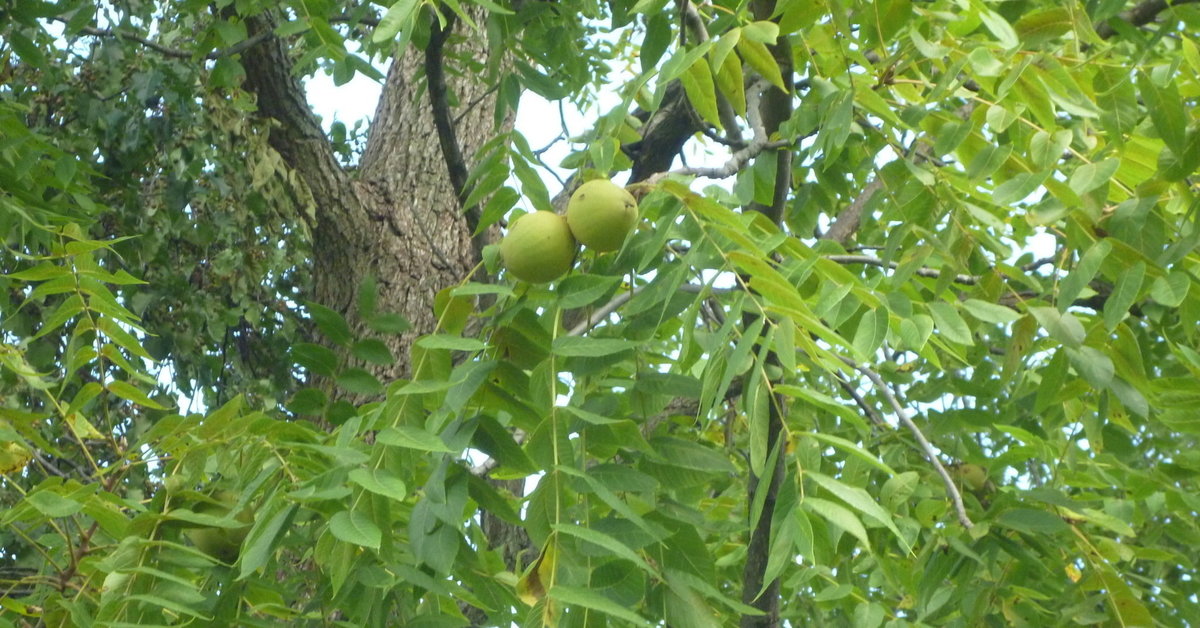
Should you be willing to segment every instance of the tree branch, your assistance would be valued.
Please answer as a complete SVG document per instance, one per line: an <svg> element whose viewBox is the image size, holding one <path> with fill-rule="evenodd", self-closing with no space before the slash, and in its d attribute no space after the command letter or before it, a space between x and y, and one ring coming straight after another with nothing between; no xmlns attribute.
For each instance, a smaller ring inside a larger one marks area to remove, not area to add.
<svg viewBox="0 0 1200 628"><path fill-rule="evenodd" d="M1200 0L1176 0L1170 4L1165 0L1145 0L1128 11L1123 12L1116 18L1124 21L1136 27L1141 26L1155 20L1158 14L1171 7L1193 3ZM1115 35L1116 31L1111 25L1111 19L1095 26L1095 32L1103 39L1108 39Z"/></svg>
<svg viewBox="0 0 1200 628"><path fill-rule="evenodd" d="M944 485L952 500L959 522L969 529L975 526L966 512L962 497L953 479L939 458L936 451L920 429L912 420L907 411L901 404L895 394L878 373L868 367L856 363L848 358L842 357L843 361L863 374L870 379L880 394L884 396L902 424L911 432L919 444L925 455L942 479Z"/></svg>
<svg viewBox="0 0 1200 628"><path fill-rule="evenodd" d="M432 116L450 181L458 201L463 210L468 227L472 235L472 243L478 260L482 258L482 250L486 243L486 234L475 234L480 223L481 213L478 205L464 206L468 195L467 184L469 172L462 155L453 121L451 117L444 72L444 45L455 27L455 17L451 14L441 29L435 27L425 51L424 64Z"/></svg>
<svg viewBox="0 0 1200 628"><path fill-rule="evenodd" d="M88 36L118 38L135 42L168 57L184 59L196 59L196 52L164 45L131 32L109 28L105 29L89 26L85 26L78 31ZM273 31L262 31L225 49L212 50L202 56L203 59L214 60L239 54L259 44L273 35ZM328 23L354 23L375 26L379 23L376 17L364 17L358 18L346 14L342 14L328 18ZM48 18L52 21L67 24L69 20L57 16ZM312 29L305 29L296 33L301 34Z"/></svg>
<svg viewBox="0 0 1200 628"><path fill-rule="evenodd" d="M823 257L839 264L848 265L858 264L874 266L884 268L895 269L899 267L898 262L886 262L881 259L864 255L828 255ZM976 285L981 278L973 275L956 274L953 282L964 285ZM916 270L915 274L929 278L939 278L943 271L935 268L921 267Z"/></svg>

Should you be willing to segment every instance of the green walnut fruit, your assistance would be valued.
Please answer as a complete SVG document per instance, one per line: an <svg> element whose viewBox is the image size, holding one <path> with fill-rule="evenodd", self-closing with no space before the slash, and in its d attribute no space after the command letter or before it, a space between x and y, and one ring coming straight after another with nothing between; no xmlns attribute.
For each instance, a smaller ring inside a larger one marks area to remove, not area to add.
<svg viewBox="0 0 1200 628"><path fill-rule="evenodd" d="M957 467L956 471L965 485L974 491L978 491L982 490L986 487L988 480L988 475L986 469L979 465L968 463L963 463Z"/></svg>
<svg viewBox="0 0 1200 628"><path fill-rule="evenodd" d="M566 214L568 223L575 238L588 247L600 252L618 250L637 222L637 203L633 196L623 188L607 180L598 179L584 183L571 195Z"/></svg>
<svg viewBox="0 0 1200 628"><path fill-rule="evenodd" d="M521 280L532 283L544 283L558 278L570 269L576 254L576 241L565 219L560 215L547 211L537 211L523 216L512 223L500 246L501 257L509 273Z"/></svg>
<svg viewBox="0 0 1200 628"><path fill-rule="evenodd" d="M223 527L199 527L186 529L184 533L197 549L223 562L231 563L236 560L242 543L249 532L253 518L253 512L248 507L235 515L234 519L243 525L229 528ZM200 502L191 509L196 513L225 518L237 501L237 495L229 491L221 491L212 496L220 503Z"/></svg>

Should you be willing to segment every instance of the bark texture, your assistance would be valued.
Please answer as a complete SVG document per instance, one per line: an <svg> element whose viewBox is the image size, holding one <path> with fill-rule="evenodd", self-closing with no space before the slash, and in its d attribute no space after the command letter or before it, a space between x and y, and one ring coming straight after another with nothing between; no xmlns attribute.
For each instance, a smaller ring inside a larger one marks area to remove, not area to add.
<svg viewBox="0 0 1200 628"><path fill-rule="evenodd" d="M414 339L436 327L433 305L437 291L460 282L478 262L470 231L447 171L423 81L423 52L412 45L392 63L373 119L367 146L354 177L338 165L331 147L310 108L282 41L272 36L245 55L246 87L258 96L259 111L272 125L270 140L274 149L299 173L312 194L316 211L310 222L314 250L313 269L316 301L343 314L356 332L366 330L356 311L357 286L370 274L378 280L380 309L401 313L413 323L412 331L385 339L398 361L391 367L372 366L371 371L384 383L410 375L409 350ZM487 83L465 70L447 72L447 89L458 103L472 103L471 107L458 106L451 114L456 120L460 153L470 158L497 130L493 125L494 95L488 93ZM457 59L486 59L486 38L454 34L447 43L447 64ZM250 21L259 33L273 26L270 15Z"/></svg>

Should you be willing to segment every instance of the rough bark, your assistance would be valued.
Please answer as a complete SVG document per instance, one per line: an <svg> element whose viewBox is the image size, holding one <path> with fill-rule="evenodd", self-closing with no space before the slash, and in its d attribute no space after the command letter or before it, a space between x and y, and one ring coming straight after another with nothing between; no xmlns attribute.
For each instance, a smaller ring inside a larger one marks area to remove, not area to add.
<svg viewBox="0 0 1200 628"><path fill-rule="evenodd" d="M378 282L380 308L402 314L413 323L412 331L385 340L398 360L392 367L372 367L372 371L383 383L410 375L409 350L415 337L435 330L433 303L437 292L462 280L477 262L470 231L449 176L422 81L423 52L412 46L392 62L372 123L368 143L354 178L342 169L307 103L283 41L271 36L245 55L246 87L258 96L259 113L272 123L270 143L311 190L316 211L310 222L314 254L314 300L343 314L356 332L366 330L356 311L356 292L364 277L374 276ZM494 100L485 83L467 72L448 72L447 87L460 103L475 103L473 107L454 111L461 154L470 157L496 130L493 123ZM449 43L458 58L486 58L486 38L452 36ZM271 27L270 16L252 20L256 33Z"/></svg>

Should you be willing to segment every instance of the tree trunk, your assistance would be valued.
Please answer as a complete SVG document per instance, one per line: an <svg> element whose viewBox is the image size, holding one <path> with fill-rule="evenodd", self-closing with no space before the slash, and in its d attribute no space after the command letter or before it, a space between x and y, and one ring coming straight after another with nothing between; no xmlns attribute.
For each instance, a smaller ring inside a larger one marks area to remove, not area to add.
<svg viewBox="0 0 1200 628"><path fill-rule="evenodd" d="M379 309L400 313L413 323L413 328L401 336L385 339L397 360L391 367L371 366L370 370L384 383L410 375L409 350L415 337L435 330L434 301L435 293L464 279L478 261L471 239L471 231L450 180L422 80L423 52L412 45L392 64L371 125L368 143L354 178L337 164L333 150L309 107L282 41L271 37L244 58L248 88L257 95L260 114L275 121L269 138L274 149L298 172L312 194L316 211L309 224L313 243L314 300L342 314L357 333L366 329L357 315L355 293L366 276L377 278ZM460 154L471 157L493 134L494 93L488 93L486 83L464 73L447 73L447 89L464 105L449 114L456 120ZM487 58L486 38L453 36L448 43L461 56ZM254 20L258 29L270 28L269 19Z"/></svg>

